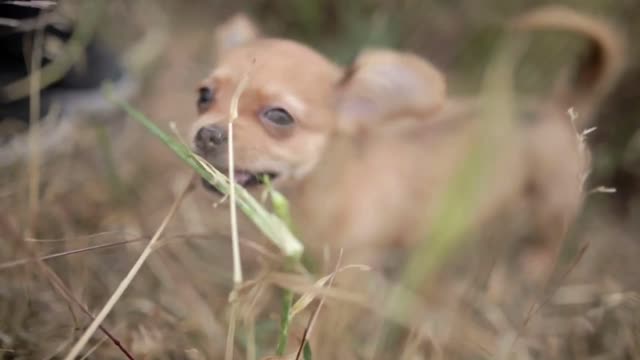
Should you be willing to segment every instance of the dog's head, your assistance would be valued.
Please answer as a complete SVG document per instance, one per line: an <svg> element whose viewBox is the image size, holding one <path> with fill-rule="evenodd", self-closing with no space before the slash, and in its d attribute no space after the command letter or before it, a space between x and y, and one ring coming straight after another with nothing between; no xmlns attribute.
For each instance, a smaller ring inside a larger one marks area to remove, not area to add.
<svg viewBox="0 0 640 360"><path fill-rule="evenodd" d="M228 169L228 125L232 98L243 78L247 78L246 86L239 96L238 115L233 124L235 172L236 181L247 188L259 184L262 176L269 176L275 184L302 178L317 161L321 153L334 120L330 105L333 88L341 75L340 68L313 50L303 45L289 40L260 38L245 18L236 17L217 31L217 50L218 64L211 74L201 83L197 91L197 108L200 115L192 128L193 150L219 169Z"/></svg>
<svg viewBox="0 0 640 360"><path fill-rule="evenodd" d="M218 65L199 87L197 105L199 116L192 129L194 151L219 169L228 169L228 126L232 97L245 77L247 81L238 101L238 115L233 124L235 174L236 182L248 188L260 184L262 176L269 176L275 185L298 182L311 172L321 158L332 132L346 130L351 133L363 127L377 126L380 120L402 114L426 114L438 108L445 98L444 79L430 64L412 55L390 51L376 50L366 51L345 71L309 47L289 40L261 38L246 18L235 17L217 31L217 49Z"/></svg>

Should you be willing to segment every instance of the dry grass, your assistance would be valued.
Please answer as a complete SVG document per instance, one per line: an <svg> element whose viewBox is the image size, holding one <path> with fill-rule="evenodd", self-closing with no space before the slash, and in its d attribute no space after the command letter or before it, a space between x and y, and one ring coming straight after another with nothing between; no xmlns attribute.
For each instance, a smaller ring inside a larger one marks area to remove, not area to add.
<svg viewBox="0 0 640 360"><path fill-rule="evenodd" d="M110 147L97 147L98 131L90 125L75 130L73 147L60 157L42 159L37 178L22 171L24 164L0 172L0 359L63 359L80 341L87 340L86 346L76 346L76 355L90 359L123 359L123 348L135 359L221 359L228 353L225 339L230 323L237 317L237 335L233 344L233 358L262 359L275 354L281 331L280 319L283 293L289 290L294 298L289 312L289 336L283 359L299 358L300 344L308 340L313 359L625 359L640 358L640 272L637 265L640 247L634 234L635 220L612 213L603 200L607 194L590 193L586 210L567 241L555 275L545 289L531 288L512 260L519 243L509 238L486 246L466 238L449 249L450 261L439 260L428 270L432 287L424 293L403 290L406 316L401 316L387 304L405 274L402 266L410 255L402 251L388 252L389 269L366 269L341 263L336 253L315 261L317 270L310 273L297 265L291 267L281 248L256 236L257 231L241 215L238 219L238 237L243 263L242 285L235 285L227 203L214 207L196 192L186 195L160 240L154 234L192 172L141 127L120 117L121 132L109 132ZM209 55L202 52L210 38L200 29L208 23L204 20L171 28L171 51L151 78L146 93L135 103L161 127L175 120L179 129L187 128L193 102L192 89L198 78L207 72ZM142 253L149 255L110 311L99 313ZM233 289L237 310L232 314L228 296ZM145 13L148 3L133 6L135 14Z"/></svg>

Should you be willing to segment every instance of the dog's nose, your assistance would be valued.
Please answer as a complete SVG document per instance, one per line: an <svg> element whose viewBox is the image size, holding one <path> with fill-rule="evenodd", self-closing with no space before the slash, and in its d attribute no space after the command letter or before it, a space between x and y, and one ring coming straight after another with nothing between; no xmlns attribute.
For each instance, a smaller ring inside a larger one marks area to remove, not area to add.
<svg viewBox="0 0 640 360"><path fill-rule="evenodd" d="M198 130L195 136L195 145L197 149L204 152L208 152L216 149L222 145L226 144L227 140L227 133L226 129L215 125L210 125L202 127Z"/></svg>

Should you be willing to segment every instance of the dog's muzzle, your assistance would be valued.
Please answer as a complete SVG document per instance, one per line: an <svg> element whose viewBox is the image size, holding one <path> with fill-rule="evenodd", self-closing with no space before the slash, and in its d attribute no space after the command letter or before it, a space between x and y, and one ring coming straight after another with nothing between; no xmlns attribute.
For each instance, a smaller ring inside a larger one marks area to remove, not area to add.
<svg viewBox="0 0 640 360"><path fill-rule="evenodd" d="M227 149L228 137L227 129L217 125L208 125L200 128L196 133L194 140L195 151L202 156L206 157L220 153L222 151Z"/></svg>

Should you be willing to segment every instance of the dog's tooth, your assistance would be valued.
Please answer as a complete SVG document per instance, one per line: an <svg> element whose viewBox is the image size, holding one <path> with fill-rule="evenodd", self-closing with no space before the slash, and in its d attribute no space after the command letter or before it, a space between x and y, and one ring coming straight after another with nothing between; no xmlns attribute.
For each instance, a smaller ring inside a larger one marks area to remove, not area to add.
<svg viewBox="0 0 640 360"><path fill-rule="evenodd" d="M245 184L251 179L252 175L249 173L245 171L235 171L235 179L236 183L241 184L241 185Z"/></svg>

